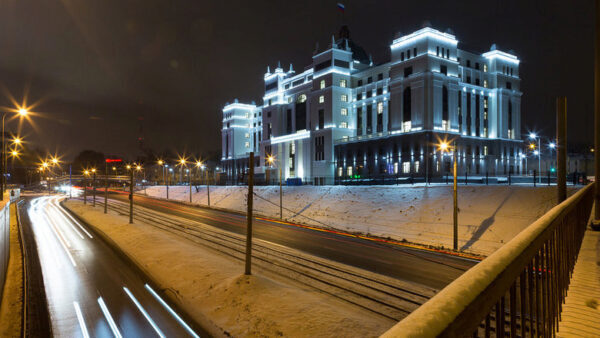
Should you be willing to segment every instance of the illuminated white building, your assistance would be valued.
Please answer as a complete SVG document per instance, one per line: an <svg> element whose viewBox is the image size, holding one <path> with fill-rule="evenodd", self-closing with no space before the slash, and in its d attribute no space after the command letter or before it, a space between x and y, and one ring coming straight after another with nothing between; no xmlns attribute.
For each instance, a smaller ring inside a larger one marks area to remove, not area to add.
<svg viewBox="0 0 600 338"><path fill-rule="evenodd" d="M492 48L481 55L458 49L458 41L453 34L426 27L407 35L399 36L390 44L391 57L389 62L375 65L366 52L351 40L347 28L343 26L337 40L333 38L328 50L314 52L312 64L297 74L291 66L286 72L279 66L272 72L268 70L264 77L265 89L262 106L235 104L225 106L223 113L223 160L229 176L245 171L244 160L252 150L259 156L256 173L262 173L282 165L284 178L296 177L314 184L331 184L359 178L370 179L405 176L428 177L443 176L449 167L450 157L440 155L435 146L441 139L456 141L461 171L474 175L520 173L523 169L521 161L522 144L520 132L521 127L519 61L515 55ZM275 156L276 162L272 167L265 163L265 154ZM247 118L238 120L236 115Z"/></svg>

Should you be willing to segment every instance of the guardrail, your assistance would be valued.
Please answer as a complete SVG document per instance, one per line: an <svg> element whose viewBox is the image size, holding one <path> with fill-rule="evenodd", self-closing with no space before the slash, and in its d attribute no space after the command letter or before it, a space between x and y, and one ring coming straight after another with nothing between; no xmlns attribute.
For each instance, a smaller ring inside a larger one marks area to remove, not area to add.
<svg viewBox="0 0 600 338"><path fill-rule="evenodd" d="M572 273L591 210L594 189L591 183L548 212L491 255L469 270L408 316L385 333L381 337L422 337L505 336L516 337L553 336L557 330L560 315Z"/></svg>

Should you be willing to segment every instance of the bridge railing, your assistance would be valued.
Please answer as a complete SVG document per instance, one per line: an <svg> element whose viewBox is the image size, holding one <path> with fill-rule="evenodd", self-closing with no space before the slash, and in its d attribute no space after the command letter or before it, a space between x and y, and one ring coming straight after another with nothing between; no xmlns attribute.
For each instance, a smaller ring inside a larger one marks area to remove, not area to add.
<svg viewBox="0 0 600 338"><path fill-rule="evenodd" d="M428 301L385 333L382 337L422 337L505 336L516 337L553 336L557 330L559 318L577 256L590 214L593 200L593 184L589 184L548 212L491 255L470 269Z"/></svg>

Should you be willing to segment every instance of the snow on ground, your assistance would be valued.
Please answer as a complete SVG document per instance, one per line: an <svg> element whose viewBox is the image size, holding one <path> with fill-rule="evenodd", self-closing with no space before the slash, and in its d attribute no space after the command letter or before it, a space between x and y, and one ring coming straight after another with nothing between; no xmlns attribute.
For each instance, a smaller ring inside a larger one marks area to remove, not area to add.
<svg viewBox="0 0 600 338"><path fill-rule="evenodd" d="M333 228L435 246L452 247L452 218L453 212L452 185L442 185L428 186L309 186L283 187L283 218L289 221ZM459 250L488 256L556 204L556 187L460 185L458 189L459 221ZM237 186L210 186L211 206L243 212L246 208L247 187ZM273 218L279 218L279 186L259 186L255 188L254 209L256 213ZM169 186L169 198L189 202L189 186ZM206 186L192 187L192 200L194 204L207 205ZM145 189L147 195L166 199L166 186L152 186Z"/></svg>
<svg viewBox="0 0 600 338"><path fill-rule="evenodd" d="M224 335L254 337L288 336L293 337L376 337L388 329L397 322L376 315L368 311L297 283L289 279L276 276L254 269L252 277L243 275L244 267L243 263L181 237L137 221L131 226L127 217L118 215L111 210L106 216L100 208L83 205L81 201L70 200L66 202L67 207L108 236L130 257L149 273L167 294L213 335L220 336Z"/></svg>

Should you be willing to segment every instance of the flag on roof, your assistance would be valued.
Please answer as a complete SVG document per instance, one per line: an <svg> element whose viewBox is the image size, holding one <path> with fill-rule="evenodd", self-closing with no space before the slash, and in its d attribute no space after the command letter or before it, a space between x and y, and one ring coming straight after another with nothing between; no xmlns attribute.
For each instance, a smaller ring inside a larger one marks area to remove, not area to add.
<svg viewBox="0 0 600 338"><path fill-rule="evenodd" d="M337 8L342 12L344 12L345 8L345 6L341 3L337 3Z"/></svg>

